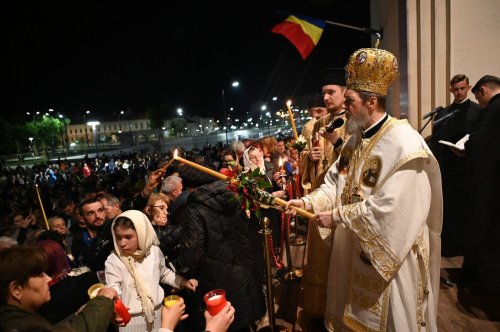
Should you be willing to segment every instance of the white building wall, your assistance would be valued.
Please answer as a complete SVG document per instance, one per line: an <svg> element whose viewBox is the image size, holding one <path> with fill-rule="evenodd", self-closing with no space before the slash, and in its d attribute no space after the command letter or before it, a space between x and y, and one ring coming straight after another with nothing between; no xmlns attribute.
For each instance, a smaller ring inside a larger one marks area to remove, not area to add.
<svg viewBox="0 0 500 332"><path fill-rule="evenodd" d="M500 0L371 0L372 28L383 31L383 38L381 47L394 53L400 62L401 76L388 93L388 110L391 115L407 118L415 129L420 130L427 121L422 119L423 115L438 106L445 106L451 102L452 97L449 91L449 81L452 76L462 73L468 76L472 85L482 76L488 74L500 76L500 62L497 57L500 52ZM431 134L431 124L421 133L425 138ZM471 99L475 100L471 93Z"/></svg>

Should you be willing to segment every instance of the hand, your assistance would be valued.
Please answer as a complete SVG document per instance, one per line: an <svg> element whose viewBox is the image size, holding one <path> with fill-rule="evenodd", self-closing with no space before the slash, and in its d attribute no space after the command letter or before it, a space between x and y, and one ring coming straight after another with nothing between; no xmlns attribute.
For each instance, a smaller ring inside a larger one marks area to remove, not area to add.
<svg viewBox="0 0 500 332"><path fill-rule="evenodd" d="M281 175L287 175L281 172L282 171L278 171L273 174L273 180L279 185L281 185L283 181L283 176Z"/></svg>
<svg viewBox="0 0 500 332"><path fill-rule="evenodd" d="M114 313L112 318L111 321L112 324L117 326L122 327L126 326L122 318L115 313ZM127 308L128 311L131 308Z"/></svg>
<svg viewBox="0 0 500 332"><path fill-rule="evenodd" d="M118 295L115 289L108 287L103 287L98 291L97 296L103 296L107 297L112 300L113 300L118 297Z"/></svg>
<svg viewBox="0 0 500 332"><path fill-rule="evenodd" d="M330 133L325 130L322 130L319 132L320 136L321 136L325 138L333 145L336 143L339 138L339 135L337 131L335 130L331 132Z"/></svg>
<svg viewBox="0 0 500 332"><path fill-rule="evenodd" d="M32 226L36 224L36 219L33 213L30 212L28 216L25 218L26 224L27 222L26 227L30 225Z"/></svg>
<svg viewBox="0 0 500 332"><path fill-rule="evenodd" d="M163 167L152 172L149 177L144 188L143 189L143 194L146 196L150 196L156 187L160 184L165 173L165 169L164 171Z"/></svg>
<svg viewBox="0 0 500 332"><path fill-rule="evenodd" d="M276 191L272 193L272 196L283 199L285 198L285 191L281 190L277 191Z"/></svg>
<svg viewBox="0 0 500 332"><path fill-rule="evenodd" d="M183 320L187 318L189 314L184 314L186 307L185 303L183 298L180 298L176 303L169 308L164 305L162 306L161 319L161 328L165 328L169 329L173 331L178 323L178 322Z"/></svg>
<svg viewBox="0 0 500 332"><path fill-rule="evenodd" d="M312 161L317 161L321 158L322 152L322 151L321 147L312 147L309 155L309 159Z"/></svg>
<svg viewBox="0 0 500 332"><path fill-rule="evenodd" d="M293 206L304 209L304 201L301 199L293 199L288 201L285 207L285 214L292 216L292 217L297 215L296 210L292 208Z"/></svg>
<svg viewBox="0 0 500 332"><path fill-rule="evenodd" d="M198 285L198 281L196 279L192 279L186 280L184 279L183 283L183 287L188 289L194 292L195 292Z"/></svg>
<svg viewBox="0 0 500 332"><path fill-rule="evenodd" d="M235 310L229 301L228 301L223 309L219 313L212 317L206 310L204 314L206 321L206 325L205 330L212 332L222 332L226 331L234 320L234 316Z"/></svg>
<svg viewBox="0 0 500 332"><path fill-rule="evenodd" d="M334 229L335 227L333 220L332 211L323 211L316 215L316 218L315 218L317 222L319 227L331 228Z"/></svg>

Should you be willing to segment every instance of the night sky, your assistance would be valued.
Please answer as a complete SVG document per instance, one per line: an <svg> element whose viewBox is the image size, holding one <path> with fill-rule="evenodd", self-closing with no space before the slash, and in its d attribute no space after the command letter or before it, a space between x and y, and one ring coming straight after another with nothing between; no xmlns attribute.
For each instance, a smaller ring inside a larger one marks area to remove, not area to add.
<svg viewBox="0 0 500 332"><path fill-rule="evenodd" d="M370 36L359 31L328 25L312 54L304 61L291 43L282 36L270 32L272 27L287 18L279 10L362 27L369 27L369 0L350 2L335 0L290 1L205 1L197 3L186 1L137 1L111 3L107 1L100 3L68 1L64 3L40 2L6 8L6 23L3 71L8 86L4 94L3 111L14 115L13 120L28 121L27 112L46 112L50 107L72 118L72 123L81 123L84 111L88 109L99 120L111 120L114 114L126 109L129 117L140 116L146 109L163 105L172 110L182 107L187 115L213 116L220 119L222 113L221 89L225 89L226 105L235 107L237 113L252 111L257 103L270 102L273 96L280 98L277 103L283 106L284 100L305 94L320 91L318 80L321 69L328 67L344 67L348 56L359 47L370 47ZM241 83L237 90L229 86L235 79Z"/></svg>

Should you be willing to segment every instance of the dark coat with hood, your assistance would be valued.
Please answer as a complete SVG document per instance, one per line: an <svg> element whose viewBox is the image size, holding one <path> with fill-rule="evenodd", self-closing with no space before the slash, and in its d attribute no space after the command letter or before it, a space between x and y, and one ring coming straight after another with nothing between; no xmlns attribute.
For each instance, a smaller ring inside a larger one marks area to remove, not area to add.
<svg viewBox="0 0 500 332"><path fill-rule="evenodd" d="M191 306L199 309L194 313L198 326L202 331L204 323L203 313L205 309L203 297L208 291L220 288L225 289L227 298L236 309L235 318L229 330L234 331L245 327L262 317L265 312L265 305L262 288L262 271L257 271L255 259L256 254L252 243L259 234L254 234L256 229L249 226L249 222L238 201L234 199L234 194L226 189L227 184L221 181L216 181L200 187L189 195L186 206L182 211L183 233L179 248L179 253L174 262L178 273L187 278L195 278L200 282L195 294L197 305Z"/></svg>

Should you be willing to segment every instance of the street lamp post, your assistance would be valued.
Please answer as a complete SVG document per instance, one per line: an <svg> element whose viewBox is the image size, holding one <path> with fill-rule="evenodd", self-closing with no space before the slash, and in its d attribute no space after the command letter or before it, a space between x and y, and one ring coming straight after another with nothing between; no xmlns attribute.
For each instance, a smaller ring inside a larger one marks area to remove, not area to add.
<svg viewBox="0 0 500 332"><path fill-rule="evenodd" d="M87 149L89 148L89 141L87 127L88 124L86 122L86 115L90 114L90 110L87 110L83 115L83 122L85 126L85 133Z"/></svg>
<svg viewBox="0 0 500 332"><path fill-rule="evenodd" d="M225 103L225 90L223 89L221 90L222 98L222 104L224 117L224 121L225 127L224 125L225 131L226 145L228 145L228 128L229 120ZM237 81L233 81L231 85L233 87L237 87L239 86L239 82Z"/></svg>
<svg viewBox="0 0 500 332"><path fill-rule="evenodd" d="M33 158L34 156L33 140L34 138L32 137L27 138L29 139L30 143L30 148L32 155Z"/></svg>
<svg viewBox="0 0 500 332"><path fill-rule="evenodd" d="M98 121L91 121L87 122L87 125L91 126L93 131L93 138L95 146L96 154L96 159L98 156L97 140L96 127L101 123Z"/></svg>

